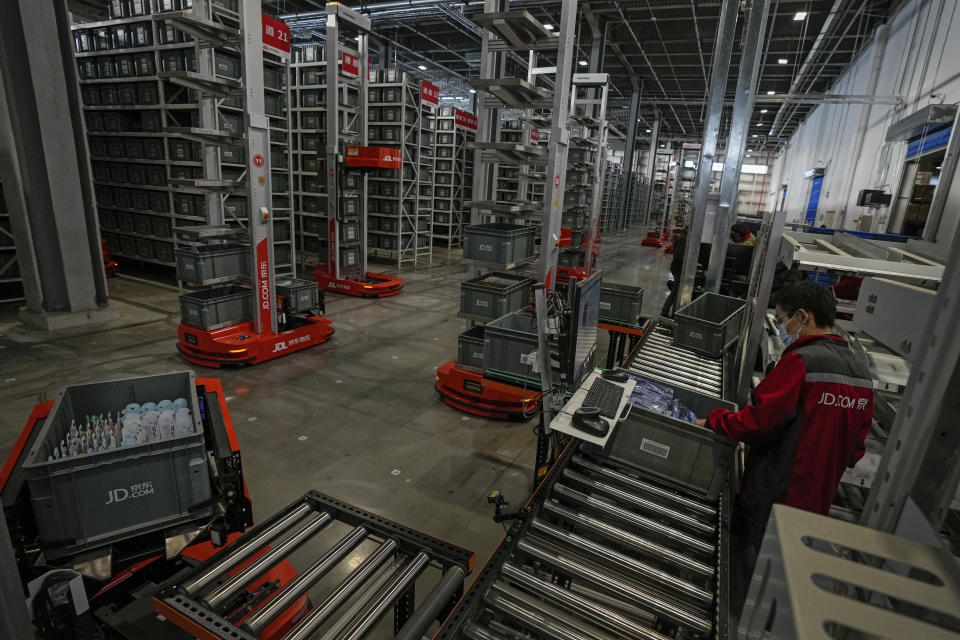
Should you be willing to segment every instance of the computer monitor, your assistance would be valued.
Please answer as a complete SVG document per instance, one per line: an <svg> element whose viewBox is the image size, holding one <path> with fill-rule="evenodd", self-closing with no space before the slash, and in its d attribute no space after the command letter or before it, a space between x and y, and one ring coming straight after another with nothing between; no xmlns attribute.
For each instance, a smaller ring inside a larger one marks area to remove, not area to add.
<svg viewBox="0 0 960 640"><path fill-rule="evenodd" d="M564 363L563 371L567 374L570 384L577 385L585 375L592 370L597 345L599 308L602 283L602 271L598 271L587 278L576 282L572 296L573 305L568 332L568 341L567 356L568 362Z"/></svg>

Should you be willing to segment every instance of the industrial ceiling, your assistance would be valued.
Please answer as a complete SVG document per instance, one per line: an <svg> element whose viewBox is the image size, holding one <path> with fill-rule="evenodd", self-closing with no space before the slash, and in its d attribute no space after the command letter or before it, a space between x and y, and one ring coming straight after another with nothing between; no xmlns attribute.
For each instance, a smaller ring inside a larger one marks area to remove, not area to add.
<svg viewBox="0 0 960 640"><path fill-rule="evenodd" d="M611 0L602 2L582 0L580 6L576 45L577 69L587 71L592 37L597 33L604 43L601 70L612 75L611 121L623 132L633 76L642 82L640 136L658 114L661 119L661 138L697 142L702 139L709 78L721 1L717 0ZM817 103L816 95L826 92L870 42L875 29L895 12L899 0L772 0L751 124L750 148L759 153L783 145ZM468 78L479 75L481 31L470 19L483 10L483 0L409 0L381 1L345 0L344 4L371 15L376 35L373 47L381 64L399 66L437 80L453 105L469 107ZM264 11L281 16L292 24L296 45L322 36L323 0L263 0ZM558 28L560 0L513 0L511 7L525 9L542 22ZM745 15L741 13L728 80L724 129L729 121L739 64ZM71 0L71 5L89 16L103 10L104 0ZM554 63L545 57L539 62L546 66ZM750 2L741 2L741 12Z"/></svg>

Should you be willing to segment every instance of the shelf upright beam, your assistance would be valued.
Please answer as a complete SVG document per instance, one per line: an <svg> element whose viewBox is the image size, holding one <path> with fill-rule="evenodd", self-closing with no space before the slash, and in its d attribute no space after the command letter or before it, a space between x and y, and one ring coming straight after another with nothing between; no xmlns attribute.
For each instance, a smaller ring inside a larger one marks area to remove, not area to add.
<svg viewBox="0 0 960 640"><path fill-rule="evenodd" d="M208 130L220 130L219 120L218 99L212 94L198 91L199 115L199 127ZM203 176L208 179L217 180L223 179L220 156L220 146L206 142L202 146ZM195 51L198 73L205 77L215 77L215 49L209 44L195 37ZM204 195L207 212L207 225L224 225L225 221L222 195L214 190ZM212 0L194 0L192 12L212 21Z"/></svg>
<svg viewBox="0 0 960 640"><path fill-rule="evenodd" d="M741 170L751 117L753 109L770 5L770 0L754 0L747 20L732 116L725 154L720 191L720 201L714 225L713 243L706 275L706 290L718 293L727 249L727 239L735 217Z"/></svg>
<svg viewBox="0 0 960 640"><path fill-rule="evenodd" d="M558 42L556 72L555 76L550 137L548 144L545 186L541 230L541 250L538 268L538 280L550 288L555 282L559 249L558 242L561 232L566 172L569 147L568 119L576 23L578 0L562 0Z"/></svg>
<svg viewBox="0 0 960 640"><path fill-rule="evenodd" d="M631 86L631 95L629 104L623 161L624 173L627 178L623 185L624 191L620 210L617 216L618 222L618 230L622 231L626 229L628 221L631 190L635 188L632 184L634 158L636 153L637 131L639 116L640 102L644 83L632 72L630 78Z"/></svg>
<svg viewBox="0 0 960 640"><path fill-rule="evenodd" d="M680 280L675 286L679 286L677 308L688 304L692 299L701 241L706 217L707 201L712 179L712 164L715 160L728 74L734 41L739 7L739 0L723 0L715 42L707 108L707 115L702 152L694 194L694 207L690 222ZM651 150L651 163L655 162L656 147Z"/></svg>
<svg viewBox="0 0 960 640"><path fill-rule="evenodd" d="M251 281L256 283L255 291L256 311L253 315L255 333L278 333L277 315L274 311L276 298L275 285L272 209L271 161L269 131L269 124L265 111L261 5L260 0L242 0L240 4L240 16L242 59L242 77L244 93L244 119L247 147L247 178L248 229L253 255Z"/></svg>

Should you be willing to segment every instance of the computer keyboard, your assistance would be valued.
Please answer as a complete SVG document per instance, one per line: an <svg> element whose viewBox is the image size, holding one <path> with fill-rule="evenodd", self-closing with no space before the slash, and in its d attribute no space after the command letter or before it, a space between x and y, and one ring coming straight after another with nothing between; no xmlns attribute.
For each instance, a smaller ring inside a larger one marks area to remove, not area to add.
<svg viewBox="0 0 960 640"><path fill-rule="evenodd" d="M617 384L610 382L598 377L594 381L581 405L584 408L594 407L600 409L600 415L607 418L618 419L618 412L624 392L624 388Z"/></svg>

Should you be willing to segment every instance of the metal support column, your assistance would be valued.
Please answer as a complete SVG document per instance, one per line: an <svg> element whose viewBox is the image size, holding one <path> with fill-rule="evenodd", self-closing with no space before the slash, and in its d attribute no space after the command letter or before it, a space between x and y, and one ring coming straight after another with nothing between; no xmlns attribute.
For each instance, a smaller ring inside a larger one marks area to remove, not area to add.
<svg viewBox="0 0 960 640"><path fill-rule="evenodd" d="M763 51L770 0L754 0L747 20L731 123L725 154L718 211L715 222L712 248L706 276L706 290L715 292L719 290L723 267L727 251L727 239L736 214L736 205L739 188L740 175L756 91L757 80Z"/></svg>
<svg viewBox="0 0 960 640"><path fill-rule="evenodd" d="M706 214L707 200L712 178L712 164L715 159L728 73L734 40L739 4L738 0L724 0L716 34L704 139L694 195L693 207L684 255L681 277L676 284L678 288L677 308L686 304L692 299L700 246Z"/></svg>
<svg viewBox="0 0 960 640"><path fill-rule="evenodd" d="M636 149L637 128L639 117L640 102L643 85L642 81L635 75L631 74L630 80L632 89L627 120L627 126L623 159L623 173L624 179L621 203L621 209L617 218L619 222L618 227L621 232L627 225L630 196L633 185L634 178L633 166Z"/></svg>
<svg viewBox="0 0 960 640"><path fill-rule="evenodd" d="M252 315L256 333L277 333L277 316L274 312L276 296L275 289L274 256L272 213L271 157L269 143L269 124L265 111L261 11L260 0L243 0L240 4L241 45L243 49L243 82L247 147L247 169L248 229L251 245L256 259L252 267L252 282L257 283L255 296L257 311Z"/></svg>
<svg viewBox="0 0 960 640"><path fill-rule="evenodd" d="M112 314L100 308L108 299L93 190L69 27L70 21L65 1L37 2L29 0L11 0L0 3L0 76L4 77L0 106L0 179L3 183L23 279L26 304L19 318L31 328L49 330L111 319Z"/></svg>
<svg viewBox="0 0 960 640"><path fill-rule="evenodd" d="M950 254L933 306L936 312L930 314L910 377L859 524L890 533L897 531L908 498L912 498L936 531L941 527L960 483L960 466L956 462L960 453L960 394L960 334L956 329L956 320L960 315L960 225L954 233Z"/></svg>
<svg viewBox="0 0 960 640"><path fill-rule="evenodd" d="M648 183L644 211L644 221L643 226L648 227L650 223L650 212L653 201L654 186L654 182L656 170L656 152L659 146L659 138L661 119L658 113L651 127L649 160L647 171L647 177Z"/></svg>
<svg viewBox="0 0 960 640"><path fill-rule="evenodd" d="M221 130L217 96L197 91L199 108L199 128L207 130ZM196 38L194 49L197 62L197 70L200 75L207 78L215 78L215 48L200 38ZM202 149L203 175L205 179L218 181L222 179L222 169L219 145L203 143ZM212 190L205 194L207 224L216 226L225 224L223 197L220 192ZM211 6L212 0L194 0L193 7L194 14L213 21Z"/></svg>
<svg viewBox="0 0 960 640"><path fill-rule="evenodd" d="M552 111L551 116L551 131L548 147L548 159L542 219L540 257L537 279L549 288L553 285L559 253L558 242L561 230L569 139L567 124L572 73L575 29L578 0L562 0L561 15Z"/></svg>

